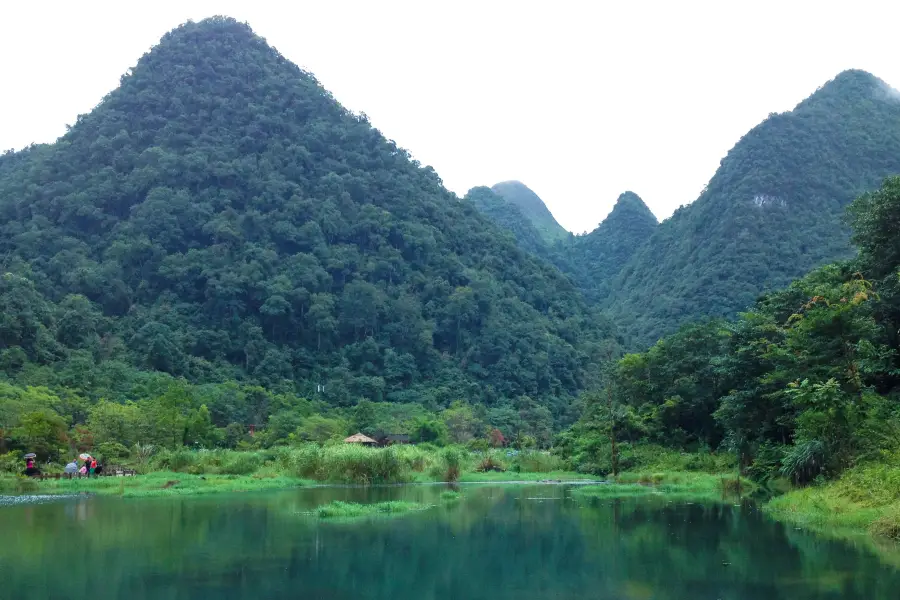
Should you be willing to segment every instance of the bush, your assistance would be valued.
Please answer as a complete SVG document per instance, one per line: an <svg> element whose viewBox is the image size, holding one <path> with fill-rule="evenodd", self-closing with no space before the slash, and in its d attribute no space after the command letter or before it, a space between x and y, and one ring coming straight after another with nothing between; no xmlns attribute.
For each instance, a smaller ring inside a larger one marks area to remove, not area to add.
<svg viewBox="0 0 900 600"><path fill-rule="evenodd" d="M873 522L870 527L870 531L875 534L900 541L900 511L894 510L886 514Z"/></svg>
<svg viewBox="0 0 900 600"><path fill-rule="evenodd" d="M154 456L151 463L154 470L170 471L175 472L189 472L189 468L195 465L197 461L197 453L185 448L180 448L173 450L165 449Z"/></svg>
<svg viewBox="0 0 900 600"><path fill-rule="evenodd" d="M471 452L484 452L488 451L491 446L487 440L483 438L475 438L466 443L467 449Z"/></svg>
<svg viewBox="0 0 900 600"><path fill-rule="evenodd" d="M105 442L97 446L95 453L102 459L104 463L108 463L121 460L129 456L129 450L123 445L117 442Z"/></svg>
<svg viewBox="0 0 900 600"><path fill-rule="evenodd" d="M151 444L147 444L135 443L131 451L131 458L134 461L138 471L143 474L147 472L151 457L152 457L155 451L155 446Z"/></svg>
<svg viewBox="0 0 900 600"><path fill-rule="evenodd" d="M219 474L240 475L247 475L254 472L264 465L264 457L256 453L245 453L226 453L218 471Z"/></svg>
<svg viewBox="0 0 900 600"><path fill-rule="evenodd" d="M332 482L366 484L405 482L410 480L413 463L417 460L411 453L405 453L393 446L386 448L370 448L346 444L321 447L315 444L306 444L292 450L289 455L280 460L288 464L288 469L294 476ZM409 456L413 460L404 460L403 454Z"/></svg>
<svg viewBox="0 0 900 600"><path fill-rule="evenodd" d="M482 459L476 468L476 471L481 472L492 472L490 471L504 472L507 470L505 465L496 453L491 452L486 454Z"/></svg>
<svg viewBox="0 0 900 600"><path fill-rule="evenodd" d="M458 447L453 446L445 448L441 455L444 463L444 473L443 480L447 482L454 482L458 481L465 458L465 452Z"/></svg>
<svg viewBox="0 0 900 600"><path fill-rule="evenodd" d="M544 473L563 469L564 465L563 461L547 452L535 451L522 451L515 456L513 470L524 473Z"/></svg>
<svg viewBox="0 0 900 600"><path fill-rule="evenodd" d="M4 454L0 454L0 473L7 473L16 474L24 472L25 464L20 452L9 452Z"/></svg>

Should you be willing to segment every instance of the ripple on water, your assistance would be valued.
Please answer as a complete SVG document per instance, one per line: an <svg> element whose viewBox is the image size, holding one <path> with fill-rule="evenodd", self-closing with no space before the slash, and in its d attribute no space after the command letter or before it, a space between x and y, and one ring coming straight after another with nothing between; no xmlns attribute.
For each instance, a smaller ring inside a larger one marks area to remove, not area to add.
<svg viewBox="0 0 900 600"><path fill-rule="evenodd" d="M0 507L7 506L16 506L60 501L84 497L84 494L44 494L42 495L17 495L13 496L7 495L0 495Z"/></svg>

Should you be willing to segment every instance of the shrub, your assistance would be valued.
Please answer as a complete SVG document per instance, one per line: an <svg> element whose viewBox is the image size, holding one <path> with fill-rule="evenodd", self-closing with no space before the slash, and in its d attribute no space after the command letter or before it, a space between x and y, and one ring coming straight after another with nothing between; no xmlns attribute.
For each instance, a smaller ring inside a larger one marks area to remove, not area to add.
<svg viewBox="0 0 900 600"><path fill-rule="evenodd" d="M896 540L900 540L900 511L894 510L886 514L872 523L869 530L874 534L887 537Z"/></svg>
<svg viewBox="0 0 900 600"><path fill-rule="evenodd" d="M197 462L197 453L184 448L172 450L167 449L157 454L153 457L152 464L154 470L160 470L178 472L186 472Z"/></svg>
<svg viewBox="0 0 900 600"><path fill-rule="evenodd" d="M125 458L129 455L129 451L123 444L116 442L105 442L96 447L96 454L106 463L114 461L119 461Z"/></svg>
<svg viewBox="0 0 900 600"><path fill-rule="evenodd" d="M9 452L4 454L0 454L0 473L20 473L24 470L25 466L21 453L17 452Z"/></svg>
<svg viewBox="0 0 900 600"><path fill-rule="evenodd" d="M219 474L242 475L246 475L254 472L264 464L263 457L253 453L226 453L219 469Z"/></svg>
<svg viewBox="0 0 900 600"><path fill-rule="evenodd" d="M149 462L155 451L155 446L151 444L147 444L135 443L131 451L131 458L135 463L138 471L144 473L148 470Z"/></svg>
<svg viewBox="0 0 900 600"><path fill-rule="evenodd" d="M346 444L321 447L315 444L305 444L291 451L289 455L279 460L287 463L289 471L295 476L335 482L366 484L404 482L409 480L412 464L418 460L409 453L404 453L395 447L381 448L369 448ZM412 460L404 459L402 454L412 458Z"/></svg>
<svg viewBox="0 0 900 600"><path fill-rule="evenodd" d="M445 468L443 480L447 482L453 482L458 481L461 472L462 464L465 458L464 452L457 447L452 446L444 449L442 456Z"/></svg>
<svg viewBox="0 0 900 600"><path fill-rule="evenodd" d="M557 457L546 452L536 451L522 451L515 456L514 465L514 470L518 472L529 473L544 473L563 469L563 461Z"/></svg>
<svg viewBox="0 0 900 600"><path fill-rule="evenodd" d="M506 471L506 466L495 453L487 453L481 460L475 470L479 472L489 472L493 471L502 472Z"/></svg>

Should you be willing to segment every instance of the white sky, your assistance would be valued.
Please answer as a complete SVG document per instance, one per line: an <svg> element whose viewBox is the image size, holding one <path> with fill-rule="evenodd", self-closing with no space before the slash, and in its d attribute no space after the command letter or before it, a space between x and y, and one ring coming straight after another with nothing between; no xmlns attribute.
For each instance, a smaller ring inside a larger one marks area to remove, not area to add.
<svg viewBox="0 0 900 600"><path fill-rule="evenodd" d="M196 1L120 2L3 2L0 6L0 148L22 148L31 142L52 142L79 113L88 112L165 32L185 21L223 13L245 22L292 61L311 72L349 109L366 113L374 125L425 164L433 165L450 189L462 195L471 187L518 178L540 195L563 226L577 233L592 229L607 214L619 193L629 189L641 195L658 217L665 218L680 205L693 201L734 142L770 112L786 111L845 68L863 68L900 88L900 63L897 59L896 26L900 5L890 2L815 2L797 1L711 2L467 1L356 1L331 0L268 2Z"/></svg>

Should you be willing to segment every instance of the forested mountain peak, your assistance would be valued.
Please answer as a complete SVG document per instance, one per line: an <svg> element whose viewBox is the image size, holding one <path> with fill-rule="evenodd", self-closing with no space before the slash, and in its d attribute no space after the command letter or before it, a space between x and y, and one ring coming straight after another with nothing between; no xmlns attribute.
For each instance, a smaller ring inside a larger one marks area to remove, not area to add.
<svg viewBox="0 0 900 600"><path fill-rule="evenodd" d="M570 252L570 265L588 296L595 300L607 296L610 280L621 271L635 252L646 243L658 225L657 219L640 197L632 191L626 191L619 196L612 210L596 229L586 235L576 237L575 242Z"/></svg>
<svg viewBox="0 0 900 600"><path fill-rule="evenodd" d="M523 252L467 202L459 202L430 167L423 167L359 116L344 109L308 74L289 62L242 23L219 17L179 26L148 52L107 97L56 143L5 156L0 162L0 253L3 271L15 275L0 282L0 367L8 377L53 386L64 385L90 396L133 398L134 369L161 372L199 382L231 380L312 395L333 404L350 405L360 399L410 401L437 408L460 398L501 407L511 402L549 418L548 405L560 418L566 401L580 389L596 343L610 334L602 321L589 314L575 288L555 268Z"/></svg>
<svg viewBox="0 0 900 600"><path fill-rule="evenodd" d="M800 111L814 109L838 109L852 107L853 101L875 101L900 100L900 94L877 76L863 70L851 69L842 72L819 88L814 93L797 105L794 111Z"/></svg>
<svg viewBox="0 0 900 600"><path fill-rule="evenodd" d="M614 227L617 222L625 222L635 219L646 226L653 227L659 223L655 216L643 200L635 193L631 191L627 191L620 194L612 210L603 222L610 226Z"/></svg>
<svg viewBox="0 0 900 600"><path fill-rule="evenodd" d="M571 239L571 234L562 227L555 219L541 198L524 184L518 181L508 181L495 184L491 188L495 193L520 210L522 214L528 218L547 243L551 244L557 241Z"/></svg>
<svg viewBox="0 0 900 600"><path fill-rule="evenodd" d="M549 250L549 244L532 222L522 211L520 207L510 202L486 186L478 186L468 191L464 199L472 203L480 212L497 225L511 234L514 241L524 250L538 256L546 257Z"/></svg>
<svg viewBox="0 0 900 600"><path fill-rule="evenodd" d="M862 71L843 72L789 112L772 115L745 135L729 152L699 198L663 222L614 283L609 304L636 344L644 345L675 329L683 322L707 316L732 316L753 302L761 291L781 287L814 267L852 254L848 232L842 221L845 206L860 193L877 187L885 177L900 171L900 102L893 101L890 89L878 79Z"/></svg>

